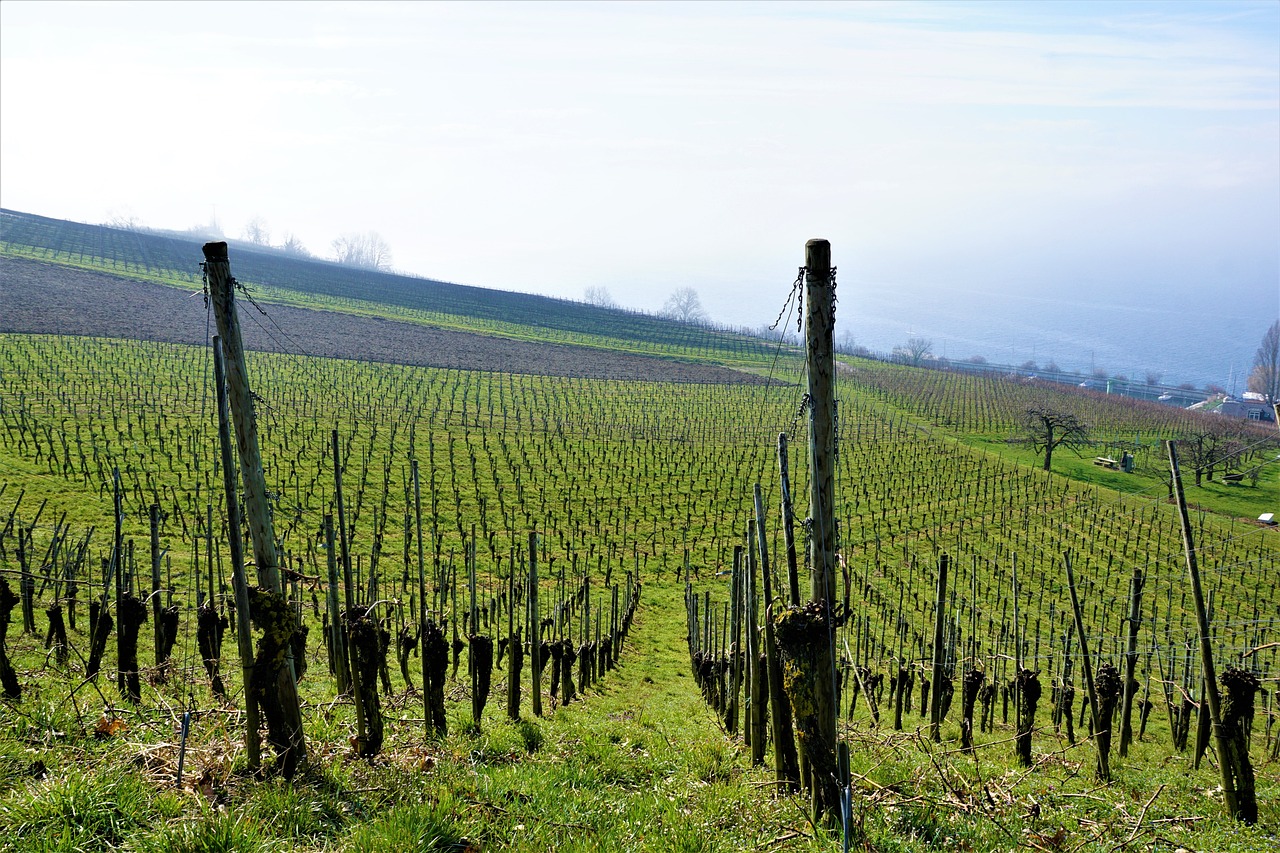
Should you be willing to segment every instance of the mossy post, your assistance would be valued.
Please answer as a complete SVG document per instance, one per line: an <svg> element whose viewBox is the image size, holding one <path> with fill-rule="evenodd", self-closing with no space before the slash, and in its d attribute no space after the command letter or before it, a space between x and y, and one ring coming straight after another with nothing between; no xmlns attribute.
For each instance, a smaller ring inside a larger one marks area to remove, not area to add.
<svg viewBox="0 0 1280 853"><path fill-rule="evenodd" d="M1166 445L1180 518L1186 561L1191 581L1199 632L1202 667L1205 684L1204 699L1208 701L1212 730L1220 759L1219 764L1222 778L1224 799L1229 814L1250 823L1256 820L1256 803L1253 807L1253 820L1249 819L1248 810L1242 808L1237 795L1235 762L1223 758L1237 755L1223 727L1216 671L1212 655L1211 636L1192 530L1180 473L1176 448L1173 441L1167 441ZM1250 789L1252 783L1250 767ZM1247 751L1244 759L1247 765Z"/></svg>
<svg viewBox="0 0 1280 853"><path fill-rule="evenodd" d="M245 506L258 574L259 594L251 597L255 620L264 632L255 666L254 683L247 688L254 692L268 724L268 734L284 776L290 779L306 758L306 743L292 659L292 637L297 628L297 620L284 598L272 521L258 441L256 421L234 298L236 282L231 276L226 242L209 242L203 248L209 295L223 349L228 396L241 470ZM260 616L258 604L266 608ZM261 665L269 662L270 672Z"/></svg>
<svg viewBox="0 0 1280 853"><path fill-rule="evenodd" d="M247 689L254 681L254 657L250 624L249 591L244 571L242 540L239 534L241 527L240 507L235 480L235 466L232 453L229 408L225 378L225 369L221 339L215 336L213 344L215 369L215 382L219 420L220 454L227 508L228 530L235 532L228 538L236 609L238 650L241 658L243 679L246 690L246 745L248 768L255 773L260 770L261 748L259 710L254 694Z"/></svg>
<svg viewBox="0 0 1280 853"><path fill-rule="evenodd" d="M811 600L806 606L790 607L775 615L774 622L785 689L792 705L799 742L809 773L814 818L826 824L841 818L840 787L843 781L837 778L836 739L837 716L833 602L837 547L834 505L835 443L834 355L833 340L835 300L835 283L828 240L814 239L807 242L804 269L809 428Z"/></svg>

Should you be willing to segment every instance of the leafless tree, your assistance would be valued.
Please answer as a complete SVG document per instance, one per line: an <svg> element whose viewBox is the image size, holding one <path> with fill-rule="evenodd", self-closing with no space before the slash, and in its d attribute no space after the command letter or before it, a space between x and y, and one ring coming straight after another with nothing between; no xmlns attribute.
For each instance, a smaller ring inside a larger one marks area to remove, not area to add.
<svg viewBox="0 0 1280 853"><path fill-rule="evenodd" d="M386 271L390 269L392 257L390 247L380 235L372 231L359 233L347 233L333 240L331 245L335 253L335 259L340 263L365 269Z"/></svg>
<svg viewBox="0 0 1280 853"><path fill-rule="evenodd" d="M297 236L291 233L286 233L284 242L281 246L281 251L291 255L302 257L310 257L311 253Z"/></svg>
<svg viewBox="0 0 1280 853"><path fill-rule="evenodd" d="M1256 352L1253 369L1249 377L1247 386L1249 390L1264 395L1269 403L1280 401L1280 318L1267 329Z"/></svg>
<svg viewBox="0 0 1280 853"><path fill-rule="evenodd" d="M911 365L918 366L932 357L933 340L922 337L911 337L905 344L894 348L893 354L898 360Z"/></svg>
<svg viewBox="0 0 1280 853"><path fill-rule="evenodd" d="M1077 448L1087 444L1089 439L1088 426L1073 413L1055 408L1046 404L1038 404L1026 408L1023 425L1029 441L1036 452L1044 454L1043 470L1050 471L1053 452L1059 447Z"/></svg>
<svg viewBox="0 0 1280 853"><path fill-rule="evenodd" d="M1179 455L1195 473L1195 486L1200 486L1205 477L1212 482L1215 473L1220 470L1224 473L1234 470L1247 459L1243 451L1247 448L1246 438L1228 423L1212 424L1203 425L1195 432L1185 436L1177 441Z"/></svg>
<svg viewBox="0 0 1280 853"><path fill-rule="evenodd" d="M585 289L584 295L586 303L594 306L606 308L614 308L619 307L614 300L606 287L599 285L592 285Z"/></svg>
<svg viewBox="0 0 1280 853"><path fill-rule="evenodd" d="M266 246L270 245L270 230L265 220L259 216L255 216L246 224L243 236L244 240L255 245Z"/></svg>
<svg viewBox="0 0 1280 853"><path fill-rule="evenodd" d="M112 211L109 216L106 225L111 228L130 231L142 231L143 227L138 217L131 210L127 209L119 211Z"/></svg>
<svg viewBox="0 0 1280 853"><path fill-rule="evenodd" d="M682 287L673 292L664 304L659 316L685 323L703 323L707 322L707 316L702 306L696 290L691 287Z"/></svg>

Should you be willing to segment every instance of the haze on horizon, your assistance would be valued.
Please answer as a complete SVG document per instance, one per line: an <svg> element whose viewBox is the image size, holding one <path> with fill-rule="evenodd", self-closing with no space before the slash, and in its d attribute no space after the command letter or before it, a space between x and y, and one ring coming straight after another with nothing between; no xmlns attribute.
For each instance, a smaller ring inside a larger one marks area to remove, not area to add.
<svg viewBox="0 0 1280 853"><path fill-rule="evenodd" d="M375 230L391 245L395 267L431 278L573 298L602 285L624 306L655 311L676 287L693 286L714 321L756 327L774 319L810 236L831 239L847 311L856 314L860 296L895 293L904 305L947 296L997 311L1010 303L1056 303L1158 306L1190 323L1219 308L1250 352L1280 309L1280 3L1248 0L1214 2L514 3L46 3L6 0L0 7L0 206L91 223L129 215L150 228L183 229L216 221L228 237L238 237L254 217L265 220L276 243L290 232L322 258L340 233Z"/></svg>

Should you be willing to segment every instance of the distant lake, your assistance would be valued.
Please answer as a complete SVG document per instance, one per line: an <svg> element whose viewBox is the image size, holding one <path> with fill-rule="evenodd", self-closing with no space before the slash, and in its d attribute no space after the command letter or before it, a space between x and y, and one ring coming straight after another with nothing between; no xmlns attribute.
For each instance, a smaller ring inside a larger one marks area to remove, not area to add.
<svg viewBox="0 0 1280 853"><path fill-rule="evenodd" d="M1062 370L1087 373L1096 368L1142 381L1148 372L1160 373L1162 384L1194 383L1198 389L1211 381L1237 393L1245 391L1245 382L1263 334L1280 313L1280 284L1269 290L1264 286L1226 294L1209 287L1160 300L1139 301L1114 297L1089 298L1087 294L1012 295L960 290L941 292L840 281L838 295L837 336L851 324L855 342L877 352L887 352L914 336L932 339L934 355L960 361L979 354L992 363L1019 365L1031 359L1042 366L1054 361Z"/></svg>

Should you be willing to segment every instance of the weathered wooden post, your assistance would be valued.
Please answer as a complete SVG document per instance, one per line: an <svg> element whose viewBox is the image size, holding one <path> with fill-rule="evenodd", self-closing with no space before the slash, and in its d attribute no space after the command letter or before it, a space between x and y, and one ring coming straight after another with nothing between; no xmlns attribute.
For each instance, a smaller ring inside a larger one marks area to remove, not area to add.
<svg viewBox="0 0 1280 853"><path fill-rule="evenodd" d="M806 243L806 263L804 267L810 456L811 601L804 606L787 608L775 617L775 628L783 669L784 685L793 708L800 744L809 769L814 818L825 823L837 820L841 812L836 757L836 678L834 644L835 623L832 608L837 557L837 539L834 504L835 448L834 347L835 279L830 260L830 243L816 238Z"/></svg>
<svg viewBox="0 0 1280 853"><path fill-rule="evenodd" d="M765 651L772 726L771 734L774 744L775 777L781 788L794 791L799 785L800 777L791 714L783 688L781 671L772 616L774 609L773 593L770 575L762 493L760 483L754 485L754 503L759 560L764 586L765 619L764 624Z"/></svg>
<svg viewBox="0 0 1280 853"><path fill-rule="evenodd" d="M249 769L256 773L260 767L261 747L259 709L254 691L250 689L254 682L254 662L250 624L249 591L245 575L241 535L241 520L235 478L235 468L231 444L231 428L221 339L216 335L213 342L216 394L219 419L220 456L227 504L228 539L236 607L238 649L241 659L246 698L246 747Z"/></svg>
<svg viewBox="0 0 1280 853"><path fill-rule="evenodd" d="M1090 730L1093 734L1097 753L1097 776L1105 783L1110 783L1111 777L1108 756L1097 736L1100 729L1100 704L1089 655L1088 638L1084 630L1082 609L1079 602L1070 554L1065 554L1064 559L1077 637L1080 644L1080 654L1085 683L1088 696L1091 724Z"/></svg>
<svg viewBox="0 0 1280 853"><path fill-rule="evenodd" d="M1210 628L1199 571L1194 539L1178 464L1178 456L1173 440L1166 443L1183 537L1186 561L1191 581L1199 633L1202 667L1205 682L1204 699L1208 702L1213 735L1218 751L1225 803L1229 814L1247 823L1256 823L1257 808L1253 787L1253 775L1246 748L1242 753L1231 741L1223 725L1217 678L1212 652ZM1248 784L1237 791L1237 777Z"/></svg>
<svg viewBox="0 0 1280 853"><path fill-rule="evenodd" d="M295 613L284 598L269 503L258 443L256 420L234 299L235 280L231 277L226 242L210 242L203 246L209 294L223 348L228 392L244 489L245 505L260 583L250 596L253 618L263 632L254 669L252 689L267 722L269 739L276 750L283 776L289 779L306 759L306 743L292 660L292 640L297 628Z"/></svg>

